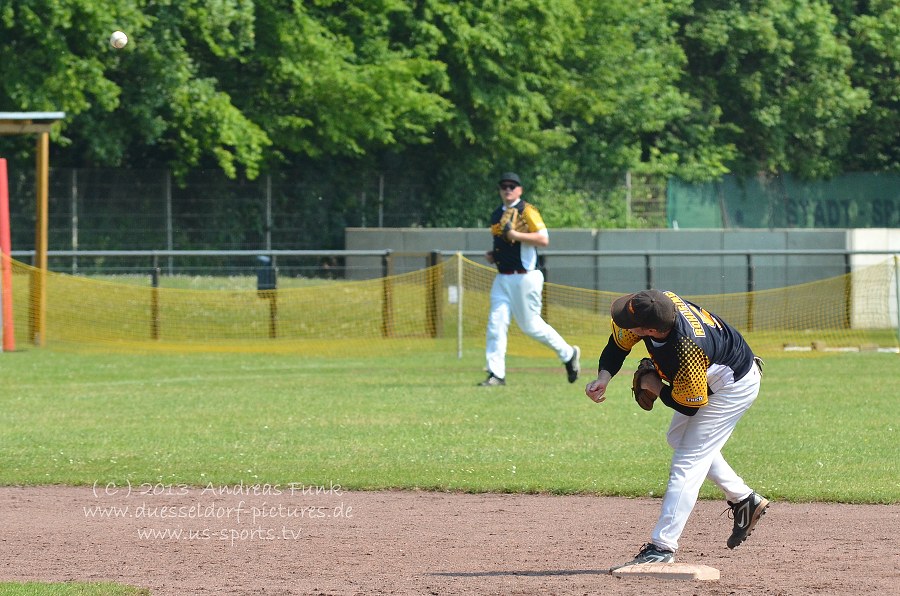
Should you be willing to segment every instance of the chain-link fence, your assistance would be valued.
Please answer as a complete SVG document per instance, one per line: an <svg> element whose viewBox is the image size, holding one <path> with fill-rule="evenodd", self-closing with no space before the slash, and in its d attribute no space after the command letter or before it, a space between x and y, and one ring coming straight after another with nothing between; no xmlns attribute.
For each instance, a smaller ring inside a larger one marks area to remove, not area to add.
<svg viewBox="0 0 900 596"><path fill-rule="evenodd" d="M349 227L392 228L435 227L433 219L442 206L432 187L413 181L425 178L406 171L353 177L285 171L262 175L256 180L232 180L217 171L199 171L177 181L166 170L86 169L55 168L50 171L48 244L51 250L306 250L344 248L344 230ZM638 177L622 177L580 187L589 201L621 203L627 214L622 223L637 227L666 227L665 183ZM34 249L35 193L33 170L10 169L10 190L13 248L19 250ZM473 184L467 200L478 197L490 206L496 199L491 188ZM453 221L453 225L476 227L486 221Z"/></svg>
<svg viewBox="0 0 900 596"><path fill-rule="evenodd" d="M51 248L68 250L309 249L341 247L344 227L401 227L425 225L424 213L416 207L421 188L383 176L373 181L356 180L350 185L328 180L309 182L288 173L265 175L254 181L229 179L217 172L198 172L181 181L175 181L167 170L55 169L50 172L48 240ZM34 180L32 172L10 173L11 214L14 246L22 250L34 247Z"/></svg>

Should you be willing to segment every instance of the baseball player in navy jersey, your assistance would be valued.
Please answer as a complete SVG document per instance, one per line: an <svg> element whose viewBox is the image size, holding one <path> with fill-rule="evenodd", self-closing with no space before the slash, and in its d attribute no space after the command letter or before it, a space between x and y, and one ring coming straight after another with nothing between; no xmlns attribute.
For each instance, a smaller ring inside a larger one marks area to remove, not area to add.
<svg viewBox="0 0 900 596"><path fill-rule="evenodd" d="M674 561L681 534L697 499L703 480L708 478L724 492L734 518L734 527L726 545L733 549L747 539L770 502L754 492L723 458L721 451L740 419L757 397L760 387L762 361L755 356L741 334L719 317L669 291L647 290L619 297L611 307L611 335L600 356L598 377L586 385L585 392L596 403L604 401L607 386L635 345L642 341L659 373L641 377L641 386L675 411L667 433L667 441L673 450L668 482L659 518L649 540L630 564Z"/></svg>
<svg viewBox="0 0 900 596"><path fill-rule="evenodd" d="M565 366L568 380L571 384L578 378L580 367L580 349L567 343L541 316L543 273L537 269L537 248L549 246L549 234L538 210L521 198L523 188L519 176L511 171L501 175L498 190L502 203L491 215L491 227L494 248L485 255L487 261L497 267L498 273L493 282L490 294L490 310L486 333L486 356L488 375L480 386L500 386L506 384L506 368L505 361L508 331L512 317L524 333L552 349Z"/></svg>

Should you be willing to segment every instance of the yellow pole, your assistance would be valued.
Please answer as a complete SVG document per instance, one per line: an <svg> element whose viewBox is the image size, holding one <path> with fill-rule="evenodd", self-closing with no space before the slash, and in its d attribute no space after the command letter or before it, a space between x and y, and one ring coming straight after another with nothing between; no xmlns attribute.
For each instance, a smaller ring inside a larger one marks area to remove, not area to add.
<svg viewBox="0 0 900 596"><path fill-rule="evenodd" d="M46 308L47 302L46 293L48 237L49 155L49 132L42 132L38 134L36 150L36 178L35 259L33 264L35 268L32 278L31 290L30 337L34 345L41 347L45 346Z"/></svg>

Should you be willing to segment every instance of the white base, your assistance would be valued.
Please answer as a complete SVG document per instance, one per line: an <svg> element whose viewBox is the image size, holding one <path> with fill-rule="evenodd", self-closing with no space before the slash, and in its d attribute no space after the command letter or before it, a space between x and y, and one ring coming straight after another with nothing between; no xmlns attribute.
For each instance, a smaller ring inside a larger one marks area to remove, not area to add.
<svg viewBox="0 0 900 596"><path fill-rule="evenodd" d="M699 580L720 580L720 570L708 566L682 563L643 563L645 564L630 565L610 571L612 575L619 577L649 576L664 579Z"/></svg>

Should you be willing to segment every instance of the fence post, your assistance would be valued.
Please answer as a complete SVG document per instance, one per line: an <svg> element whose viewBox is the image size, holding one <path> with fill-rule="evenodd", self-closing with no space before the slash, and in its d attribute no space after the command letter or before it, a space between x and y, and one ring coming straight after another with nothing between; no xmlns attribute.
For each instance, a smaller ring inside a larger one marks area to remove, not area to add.
<svg viewBox="0 0 900 596"><path fill-rule="evenodd" d="M71 174L71 185L70 189L71 193L71 242L73 251L78 251L78 191L77 168L73 168ZM76 254L71 261L72 275L76 275L78 270L78 258Z"/></svg>
<svg viewBox="0 0 900 596"><path fill-rule="evenodd" d="M382 292L382 335L386 338L394 337L393 289L393 263L391 250L387 250L382 258L382 271L383 275Z"/></svg>
<svg viewBox="0 0 900 596"><path fill-rule="evenodd" d="M542 286L541 301L541 316L545 321L549 321L548 314L548 294L547 283L549 274L546 265L546 260L544 255L538 254L536 266L542 273L545 282Z"/></svg>
<svg viewBox="0 0 900 596"><path fill-rule="evenodd" d="M15 351L15 341L12 296L11 228L10 223L8 184L7 160L0 157L0 335L2 335L2 351Z"/></svg>
<svg viewBox="0 0 900 596"><path fill-rule="evenodd" d="M625 187L626 191L625 202L625 211L626 209L625 217L626 225L631 224L632 214L632 181L631 172L629 169L625 174Z"/></svg>
<svg viewBox="0 0 900 596"><path fill-rule="evenodd" d="M159 291L160 269L154 262L154 266L151 272L151 284L152 288L151 293L151 337L154 341L159 339L160 322L159 311ZM156 261L156 256L153 260Z"/></svg>
<svg viewBox="0 0 900 596"><path fill-rule="evenodd" d="M169 170L166 169L164 179L164 198L166 226L166 246L169 251L174 250L174 232L172 196L171 175ZM173 275L174 263L172 255L168 256L168 275Z"/></svg>
<svg viewBox="0 0 900 596"><path fill-rule="evenodd" d="M44 347L46 340L46 319L47 297L46 289L48 266L49 177L49 132L40 132L38 136L36 150L37 154L36 177L37 196L35 222L35 243L34 270L31 276L29 322L29 339L36 347Z"/></svg>
<svg viewBox="0 0 900 596"><path fill-rule="evenodd" d="M747 283L748 301L747 324L747 328L748 332L753 330L754 322L754 300L755 280L755 272L751 253L747 253L746 257L747 261Z"/></svg>
<svg viewBox="0 0 900 596"><path fill-rule="evenodd" d="M852 295L851 258L849 253L844 253L845 269L845 286L844 290L845 294L845 313L844 328L851 329L852 325L852 310L853 306L852 301Z"/></svg>
<svg viewBox="0 0 900 596"><path fill-rule="evenodd" d="M379 188L378 227L383 229L384 207L384 175L379 173Z"/></svg>
<svg viewBox="0 0 900 596"><path fill-rule="evenodd" d="M265 219L265 246L266 250L272 250L272 229L273 225L272 208L272 182L271 173L266 175L266 187L265 192L266 196Z"/></svg>
<svg viewBox="0 0 900 596"><path fill-rule="evenodd" d="M645 262L646 284L647 285L646 289L653 289L654 280L653 277L653 272L651 262L651 257L649 254L645 254Z"/></svg>
<svg viewBox="0 0 900 596"><path fill-rule="evenodd" d="M426 329L431 338L443 337L443 307L442 300L443 278L443 270L441 266L441 251L434 250L429 255L427 263L426 280Z"/></svg>
<svg viewBox="0 0 900 596"><path fill-rule="evenodd" d="M463 345L463 323L464 307L463 303L464 297L464 278L463 257L461 252L456 252L457 266L457 353L458 359L462 359Z"/></svg>
<svg viewBox="0 0 900 596"><path fill-rule="evenodd" d="M277 317L278 310L277 297L277 270L274 258L262 255L257 257L258 264L257 271L257 295L261 298L267 299L269 303L269 336L272 340L277 337Z"/></svg>

